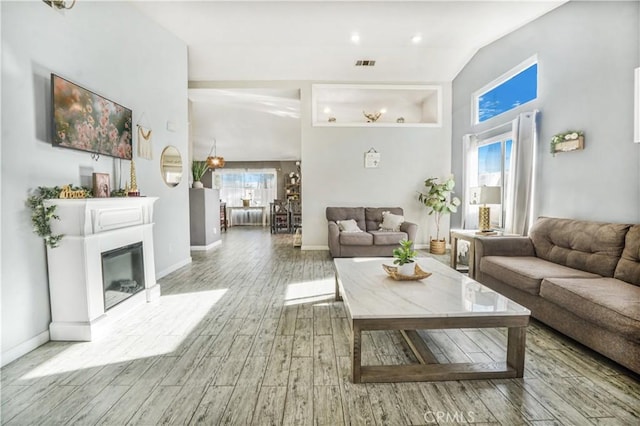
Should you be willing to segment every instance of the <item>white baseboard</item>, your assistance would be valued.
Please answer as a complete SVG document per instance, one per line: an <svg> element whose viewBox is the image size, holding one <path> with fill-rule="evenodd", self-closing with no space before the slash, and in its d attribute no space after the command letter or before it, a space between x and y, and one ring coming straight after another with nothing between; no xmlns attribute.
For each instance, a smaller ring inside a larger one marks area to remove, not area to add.
<svg viewBox="0 0 640 426"><path fill-rule="evenodd" d="M317 246L313 245L302 245L301 248L301 250L310 251L316 251L321 250L328 251L330 247L326 246L318 245Z"/></svg>
<svg viewBox="0 0 640 426"><path fill-rule="evenodd" d="M49 341L50 339L49 330L43 332L31 339L27 341L22 343L15 347L0 354L0 366L4 367L4 366L26 354Z"/></svg>
<svg viewBox="0 0 640 426"><path fill-rule="evenodd" d="M189 255L189 257L161 271L157 271L156 274L156 279L159 279L185 266L191 263L192 259Z"/></svg>
<svg viewBox="0 0 640 426"><path fill-rule="evenodd" d="M193 251L207 251L213 248L222 244L222 240L219 240L205 246L190 246L190 250Z"/></svg>

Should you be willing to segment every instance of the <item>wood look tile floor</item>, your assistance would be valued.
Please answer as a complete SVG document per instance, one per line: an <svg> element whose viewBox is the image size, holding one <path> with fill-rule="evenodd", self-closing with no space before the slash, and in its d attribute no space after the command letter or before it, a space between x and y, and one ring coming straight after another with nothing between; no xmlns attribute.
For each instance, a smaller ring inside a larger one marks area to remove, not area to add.
<svg viewBox="0 0 640 426"><path fill-rule="evenodd" d="M192 424L223 425L404 425L467 423L513 425L640 425L640 383L637 376L535 321L528 328L525 378L520 379L391 384L354 384L350 382L349 326L342 303L334 301L334 269L328 252L301 251L292 246L292 235L273 235L259 227L235 227L223 236L223 245L208 252L193 252L193 263L160 280L163 294L159 301L142 306L112 327L108 336L96 342L50 342L1 369L1 422L10 425L42 424L121 425ZM468 329L420 332L441 362L479 362L505 359L505 331L498 329ZM373 332L363 335L363 359L366 364L416 362L396 332Z"/></svg>

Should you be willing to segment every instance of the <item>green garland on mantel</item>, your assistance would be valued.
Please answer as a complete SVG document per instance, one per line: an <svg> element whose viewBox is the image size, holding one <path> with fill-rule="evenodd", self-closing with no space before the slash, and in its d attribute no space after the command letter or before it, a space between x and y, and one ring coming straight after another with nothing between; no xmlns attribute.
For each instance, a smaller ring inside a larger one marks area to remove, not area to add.
<svg viewBox="0 0 640 426"><path fill-rule="evenodd" d="M59 244L64 235L62 234L52 234L50 223L52 219L59 219L55 212L57 206L53 205L45 208L44 201L48 199L58 199L63 188L56 186L54 187L38 187L27 199L27 205L31 210L31 217L33 228L33 232L44 239L47 246L51 248L56 248ZM85 193L85 198L92 198L92 193L90 189L83 187L75 187L69 184L70 190L83 190Z"/></svg>

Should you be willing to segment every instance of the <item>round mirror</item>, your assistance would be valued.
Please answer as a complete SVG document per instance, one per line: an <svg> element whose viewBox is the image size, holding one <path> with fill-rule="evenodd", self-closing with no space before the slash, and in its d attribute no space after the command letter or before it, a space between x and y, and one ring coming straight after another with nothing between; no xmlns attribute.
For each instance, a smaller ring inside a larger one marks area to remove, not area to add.
<svg viewBox="0 0 640 426"><path fill-rule="evenodd" d="M176 147L169 145L162 150L161 161L161 173L164 181L168 186L173 187L177 186L181 182L182 176L182 161L180 153Z"/></svg>

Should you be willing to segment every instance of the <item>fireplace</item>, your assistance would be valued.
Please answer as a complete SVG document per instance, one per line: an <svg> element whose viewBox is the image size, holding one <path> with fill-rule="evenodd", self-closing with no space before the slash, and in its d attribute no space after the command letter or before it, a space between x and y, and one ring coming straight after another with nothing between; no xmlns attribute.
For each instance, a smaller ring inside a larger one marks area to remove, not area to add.
<svg viewBox="0 0 640 426"><path fill-rule="evenodd" d="M56 213L60 219L51 222L53 234L65 234L58 248L47 248L51 312L52 320L49 328L51 340L90 341L103 334L109 325L140 305L160 297L160 286L156 283L153 244L153 205L157 197L124 197L126 198L62 199L47 200L45 205L57 205Z"/></svg>
<svg viewBox="0 0 640 426"><path fill-rule="evenodd" d="M102 271L104 294L104 301L105 311L131 297L144 289L144 264L142 247L142 242L129 245L102 253Z"/></svg>

